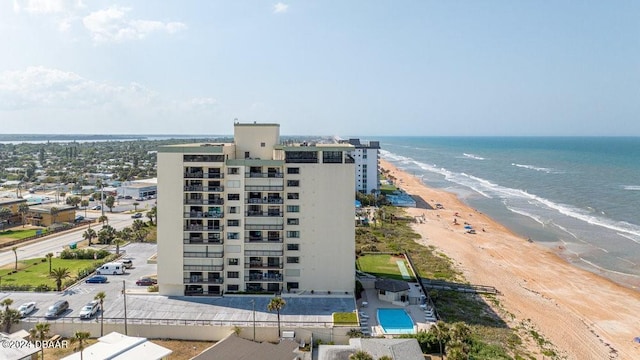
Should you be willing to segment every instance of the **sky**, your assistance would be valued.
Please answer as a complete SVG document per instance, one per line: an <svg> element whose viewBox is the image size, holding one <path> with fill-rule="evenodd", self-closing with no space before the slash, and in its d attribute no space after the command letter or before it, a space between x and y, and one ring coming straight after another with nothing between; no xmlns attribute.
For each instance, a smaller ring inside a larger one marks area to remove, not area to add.
<svg viewBox="0 0 640 360"><path fill-rule="evenodd" d="M205 0L119 1L103 0L1 0L0 5L0 134L158 134L231 135L234 122L279 123L281 135L390 136L640 136L640 1L532 1L326 0L285 1Z"/></svg>

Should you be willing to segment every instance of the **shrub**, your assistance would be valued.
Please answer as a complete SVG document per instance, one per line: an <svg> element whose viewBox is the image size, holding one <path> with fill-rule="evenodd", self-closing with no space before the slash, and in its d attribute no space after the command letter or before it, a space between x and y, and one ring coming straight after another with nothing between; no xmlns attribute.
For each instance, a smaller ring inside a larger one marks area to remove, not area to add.
<svg viewBox="0 0 640 360"><path fill-rule="evenodd" d="M39 292L44 292L51 291L52 289L52 288L45 284L41 284L34 287L34 291Z"/></svg>
<svg viewBox="0 0 640 360"><path fill-rule="evenodd" d="M157 284L156 285L152 285L147 287L147 291L150 292L158 292L159 288Z"/></svg>
<svg viewBox="0 0 640 360"><path fill-rule="evenodd" d="M63 284L62 288L65 289L75 284L77 280L78 279L66 279Z"/></svg>

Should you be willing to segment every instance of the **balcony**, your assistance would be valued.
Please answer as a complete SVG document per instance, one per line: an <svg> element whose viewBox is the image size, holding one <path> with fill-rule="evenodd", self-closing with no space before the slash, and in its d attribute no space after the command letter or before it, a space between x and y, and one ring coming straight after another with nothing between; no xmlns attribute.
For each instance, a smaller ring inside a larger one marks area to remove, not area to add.
<svg viewBox="0 0 640 360"><path fill-rule="evenodd" d="M283 173L279 173L267 172L268 173L260 172L247 172L249 173L245 173L245 177L250 178L281 178L283 177Z"/></svg>
<svg viewBox="0 0 640 360"><path fill-rule="evenodd" d="M186 258L221 258L224 256L224 252L189 252L185 251L184 253L183 251L183 257Z"/></svg>
<svg viewBox="0 0 640 360"><path fill-rule="evenodd" d="M283 267L283 263L273 263L257 262L253 262L253 261L249 263L245 263L245 268L254 269L260 268L261 269L282 269Z"/></svg>
<svg viewBox="0 0 640 360"><path fill-rule="evenodd" d="M245 224L245 230L283 230L284 226L283 224Z"/></svg>
<svg viewBox="0 0 640 360"><path fill-rule="evenodd" d="M244 216L251 217L261 217L265 216L274 217L281 217L283 216L283 212L275 211L246 211Z"/></svg>
<svg viewBox="0 0 640 360"><path fill-rule="evenodd" d="M283 204L283 198L246 198L246 199L245 203L254 204Z"/></svg>
<svg viewBox="0 0 640 360"><path fill-rule="evenodd" d="M193 225L185 225L184 228L185 231L210 231L219 232L223 231L224 226L223 225L217 226L213 226Z"/></svg>
<svg viewBox="0 0 640 360"><path fill-rule="evenodd" d="M255 237L247 236L249 237L245 237L245 243L258 243L262 242L269 243L282 243L284 238L280 237Z"/></svg>
<svg viewBox="0 0 640 360"><path fill-rule="evenodd" d="M191 212L185 212L184 214L184 218L223 218L225 213L221 212L207 212L193 211Z"/></svg>
<svg viewBox="0 0 640 360"><path fill-rule="evenodd" d="M224 270L224 265L183 265L183 270L186 271L220 271Z"/></svg>
<svg viewBox="0 0 640 360"><path fill-rule="evenodd" d="M193 277L189 278L184 278L184 284L221 284L224 282L224 278L221 277L217 278L208 278L196 277Z"/></svg>
<svg viewBox="0 0 640 360"><path fill-rule="evenodd" d="M283 191L284 187L283 185L272 185L274 186L266 185L257 185L249 186L251 185L246 185L245 187L245 191Z"/></svg>
<svg viewBox="0 0 640 360"><path fill-rule="evenodd" d="M223 186L211 187L207 187L199 185L187 185L185 186L184 187L184 191L189 192L221 192L225 191Z"/></svg>
<svg viewBox="0 0 640 360"><path fill-rule="evenodd" d="M184 238L184 244L197 244L195 245L202 244L209 244L220 245L224 244L224 243L223 239L219 238L214 239L192 238Z"/></svg>
<svg viewBox="0 0 640 360"><path fill-rule="evenodd" d="M250 274L245 276L245 281L252 281L271 282L282 282L283 278L281 274Z"/></svg>
<svg viewBox="0 0 640 360"><path fill-rule="evenodd" d="M220 179L224 178L224 174L222 173L215 173L211 172L213 173L206 173L204 174L204 178L215 179Z"/></svg>
<svg viewBox="0 0 640 360"><path fill-rule="evenodd" d="M224 203L224 199L220 198L218 199L186 199L184 200L184 204L191 205L223 205Z"/></svg>
<svg viewBox="0 0 640 360"><path fill-rule="evenodd" d="M184 178L203 178L203 172L185 172L184 174Z"/></svg>

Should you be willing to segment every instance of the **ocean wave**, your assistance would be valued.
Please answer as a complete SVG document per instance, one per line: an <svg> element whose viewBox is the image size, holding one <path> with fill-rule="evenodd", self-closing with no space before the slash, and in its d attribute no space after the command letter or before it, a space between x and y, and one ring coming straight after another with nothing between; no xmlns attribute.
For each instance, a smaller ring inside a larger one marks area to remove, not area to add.
<svg viewBox="0 0 640 360"><path fill-rule="evenodd" d="M426 171L433 172L444 176L446 180L468 188L487 198L492 198L496 197L508 201L514 201L523 200L527 202L532 206L548 209L565 216L596 226L612 230L620 234L626 234L625 238L640 244L640 230L640 226L626 222L613 220L600 215L594 215L593 211L586 209L582 209L569 205L555 202L520 189L505 187L482 178L463 173L455 173L450 171L445 168L434 165L429 165L404 156L399 156L385 151L381 151L382 157L394 162L399 162L405 164L413 164ZM541 222L529 211L523 211L522 206L518 206L518 210L525 216L531 217L534 221ZM509 206L509 211L514 211L515 206Z"/></svg>
<svg viewBox="0 0 640 360"><path fill-rule="evenodd" d="M484 160L486 159L482 157L477 155L465 153L463 153L463 155L464 157L476 160Z"/></svg>
<svg viewBox="0 0 640 360"><path fill-rule="evenodd" d="M621 187L625 190L636 191L640 191L640 185L625 185Z"/></svg>
<svg viewBox="0 0 640 360"><path fill-rule="evenodd" d="M521 168L532 170L536 171L543 172L550 174L553 173L557 173L553 169L538 167L531 165L522 164L512 163L511 165Z"/></svg>

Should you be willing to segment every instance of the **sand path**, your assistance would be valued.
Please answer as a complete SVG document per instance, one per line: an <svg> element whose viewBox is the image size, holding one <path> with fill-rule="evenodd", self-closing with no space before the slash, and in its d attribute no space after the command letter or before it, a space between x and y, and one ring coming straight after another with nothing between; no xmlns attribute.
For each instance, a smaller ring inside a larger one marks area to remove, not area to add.
<svg viewBox="0 0 640 360"><path fill-rule="evenodd" d="M502 293L498 298L504 309L517 317L513 319L505 317L504 321L513 327L524 320L530 319L534 327L568 359L640 359L640 344L634 343L633 338L640 335L640 293L621 286L609 280L571 265L549 249L520 238L498 223L462 203L455 195L424 186L418 178L401 171L388 162L380 160L382 168L389 170L397 180L397 184L411 195L418 196L430 204L441 203L445 208L441 210L428 210L417 208L408 208L409 215L426 217L426 222L414 225L414 229L422 236L421 244L436 246L453 259L470 283L494 286ZM476 229L477 234L466 234L463 225L466 221ZM452 224L455 217L460 225Z"/></svg>

